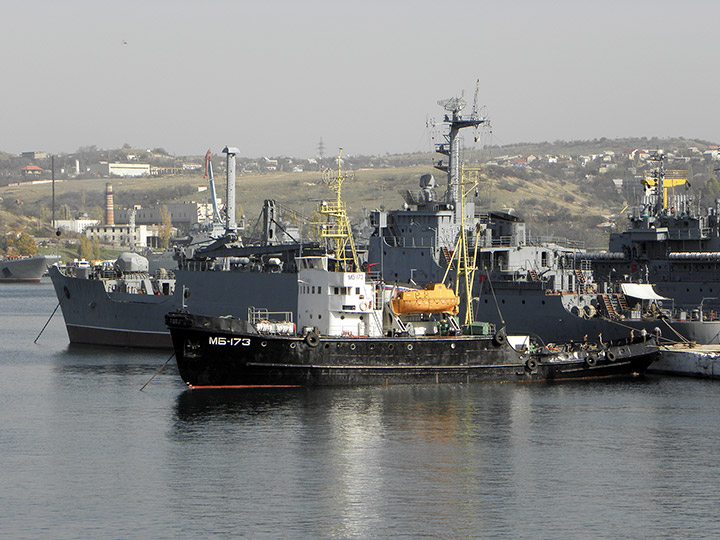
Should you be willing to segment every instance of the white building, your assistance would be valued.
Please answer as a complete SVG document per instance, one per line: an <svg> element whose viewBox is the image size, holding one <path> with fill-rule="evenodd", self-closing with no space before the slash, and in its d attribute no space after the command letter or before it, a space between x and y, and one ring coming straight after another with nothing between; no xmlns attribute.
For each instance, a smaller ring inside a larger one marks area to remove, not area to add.
<svg viewBox="0 0 720 540"><path fill-rule="evenodd" d="M83 233L87 227L95 226L99 224L101 220L85 219L73 219L59 220L55 219L55 227L60 229L77 233Z"/></svg>
<svg viewBox="0 0 720 540"><path fill-rule="evenodd" d="M109 244L116 246L132 246L140 248L148 246L148 236L156 236L156 234L150 233L145 225L136 226L132 232L129 225L96 225L85 228L85 235L91 240L96 238L100 243Z"/></svg>
<svg viewBox="0 0 720 540"><path fill-rule="evenodd" d="M89 165L89 171L103 177L133 177L150 176L151 172L150 164L134 163L119 163L99 162L101 163Z"/></svg>

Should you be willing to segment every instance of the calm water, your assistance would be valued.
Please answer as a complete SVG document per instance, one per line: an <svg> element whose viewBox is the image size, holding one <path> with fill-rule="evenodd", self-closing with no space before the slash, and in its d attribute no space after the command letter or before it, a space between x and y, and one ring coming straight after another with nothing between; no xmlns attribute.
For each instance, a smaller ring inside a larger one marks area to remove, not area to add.
<svg viewBox="0 0 720 540"><path fill-rule="evenodd" d="M186 391L172 362L143 391L139 391L170 354L69 346L59 311L35 345L33 341L57 304L49 282L38 285L0 285L1 350L0 355L0 537L5 538L309 538L694 538L717 538L720 530L720 382L652 377L634 381L523 386L505 385L256 390L228 392Z"/></svg>

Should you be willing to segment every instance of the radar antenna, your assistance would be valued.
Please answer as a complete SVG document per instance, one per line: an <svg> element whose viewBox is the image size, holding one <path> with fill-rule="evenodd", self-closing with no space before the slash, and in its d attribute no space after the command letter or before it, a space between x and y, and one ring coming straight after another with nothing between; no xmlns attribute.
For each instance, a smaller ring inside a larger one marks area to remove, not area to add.
<svg viewBox="0 0 720 540"><path fill-rule="evenodd" d="M465 108L467 104L462 97L455 97L443 100L439 100L437 103L447 111L455 114L460 112Z"/></svg>

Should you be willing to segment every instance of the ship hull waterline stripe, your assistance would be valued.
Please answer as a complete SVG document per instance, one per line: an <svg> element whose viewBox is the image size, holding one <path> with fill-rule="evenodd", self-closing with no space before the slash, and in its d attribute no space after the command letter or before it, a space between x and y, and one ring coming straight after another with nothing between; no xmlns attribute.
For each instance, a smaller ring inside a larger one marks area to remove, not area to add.
<svg viewBox="0 0 720 540"><path fill-rule="evenodd" d="M165 337L170 335L168 330L164 332L160 331L151 331L135 329L119 328L115 328L96 326L85 325L69 324L69 323L65 326L77 329L99 331L121 333L126 333L141 334L162 336Z"/></svg>

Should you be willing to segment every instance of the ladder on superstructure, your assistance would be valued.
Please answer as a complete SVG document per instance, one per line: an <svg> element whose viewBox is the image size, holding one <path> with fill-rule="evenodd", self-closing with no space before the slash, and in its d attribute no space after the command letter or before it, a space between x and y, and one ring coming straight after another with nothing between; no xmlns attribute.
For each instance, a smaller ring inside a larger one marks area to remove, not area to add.
<svg viewBox="0 0 720 540"><path fill-rule="evenodd" d="M347 180L355 177L342 170L341 147L337 160L337 172L327 168L323 173L322 178L336 195L334 202L322 201L319 208L319 213L327 218L327 222L323 223L321 227L321 236L332 241L334 245L334 254L337 266L335 270L347 272L360 272L360 266L345 205L341 197L342 184Z"/></svg>

